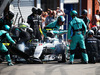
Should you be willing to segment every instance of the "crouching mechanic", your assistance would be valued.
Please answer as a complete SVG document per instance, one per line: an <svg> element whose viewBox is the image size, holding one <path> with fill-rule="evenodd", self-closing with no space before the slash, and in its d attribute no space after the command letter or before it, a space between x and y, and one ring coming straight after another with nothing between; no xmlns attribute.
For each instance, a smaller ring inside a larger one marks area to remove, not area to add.
<svg viewBox="0 0 100 75"><path fill-rule="evenodd" d="M7 31L11 29L10 28L8 25L4 25L3 28L4 29L6 30L0 30L0 52L1 50L4 54L6 58L7 63L8 61L8 66L13 66L12 62L11 61L10 55L7 48L6 47L3 43L6 38L10 43L16 44L15 43L13 39L12 39Z"/></svg>
<svg viewBox="0 0 100 75"><path fill-rule="evenodd" d="M86 49L84 40L84 36L86 33L87 28L83 20L76 17L77 13L77 11L73 10L72 10L70 14L72 17L72 21L70 21L68 31L68 42L70 42L70 64L73 64L74 61L75 51L77 45L79 42L79 46L80 46L83 58L86 64L88 63L88 56L86 52ZM71 37L71 31L73 31L73 35ZM83 28L84 28L84 29L83 30Z"/></svg>
<svg viewBox="0 0 100 75"><path fill-rule="evenodd" d="M60 26L64 25L65 19L63 16L59 16L57 20L53 22L52 22L45 27L44 27L43 31L44 37L47 37L46 32L47 34L47 29L58 30L59 30Z"/></svg>

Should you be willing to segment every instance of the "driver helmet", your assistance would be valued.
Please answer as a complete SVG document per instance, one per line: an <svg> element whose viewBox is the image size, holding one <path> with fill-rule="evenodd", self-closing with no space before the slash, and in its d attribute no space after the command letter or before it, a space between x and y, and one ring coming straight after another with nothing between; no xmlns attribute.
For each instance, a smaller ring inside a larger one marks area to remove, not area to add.
<svg viewBox="0 0 100 75"><path fill-rule="evenodd" d="M25 29L30 27L28 23L21 23L20 25L19 23L19 28Z"/></svg>

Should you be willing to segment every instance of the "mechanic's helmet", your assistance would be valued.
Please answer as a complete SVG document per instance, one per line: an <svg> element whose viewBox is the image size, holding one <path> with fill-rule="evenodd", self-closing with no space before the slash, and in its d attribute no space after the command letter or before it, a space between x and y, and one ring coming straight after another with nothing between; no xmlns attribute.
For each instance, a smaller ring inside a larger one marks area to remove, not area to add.
<svg viewBox="0 0 100 75"><path fill-rule="evenodd" d="M82 12L82 15L86 15L87 14L87 10L85 8Z"/></svg>
<svg viewBox="0 0 100 75"><path fill-rule="evenodd" d="M34 32L33 31L33 29L31 28L27 28L27 31L30 33Z"/></svg>
<svg viewBox="0 0 100 75"><path fill-rule="evenodd" d="M94 31L93 30L89 30L88 33L88 35L94 35Z"/></svg>
<svg viewBox="0 0 100 75"><path fill-rule="evenodd" d="M37 8L35 7L32 8L32 13L36 13L37 12Z"/></svg>
<svg viewBox="0 0 100 75"><path fill-rule="evenodd" d="M6 25L4 25L3 28L4 30L9 31L10 30L10 26Z"/></svg>
<svg viewBox="0 0 100 75"><path fill-rule="evenodd" d="M21 23L20 25L19 23L19 28L25 29L30 27L28 23Z"/></svg>
<svg viewBox="0 0 100 75"><path fill-rule="evenodd" d="M78 14L76 10L72 10L70 13L71 16L76 16Z"/></svg>
<svg viewBox="0 0 100 75"><path fill-rule="evenodd" d="M98 30L97 33L97 35L100 35L100 30Z"/></svg>
<svg viewBox="0 0 100 75"><path fill-rule="evenodd" d="M96 34L98 29L96 28L98 27L93 27L90 29L94 31L94 34Z"/></svg>
<svg viewBox="0 0 100 75"><path fill-rule="evenodd" d="M65 22L65 20L64 16L59 16L58 19L58 21Z"/></svg>
<svg viewBox="0 0 100 75"><path fill-rule="evenodd" d="M41 15L43 10L41 9L43 8L38 8L37 12L38 10L38 15Z"/></svg>
<svg viewBox="0 0 100 75"><path fill-rule="evenodd" d="M14 13L10 11L8 11L8 12L5 16L7 17L8 15L9 19L12 19L14 17Z"/></svg>

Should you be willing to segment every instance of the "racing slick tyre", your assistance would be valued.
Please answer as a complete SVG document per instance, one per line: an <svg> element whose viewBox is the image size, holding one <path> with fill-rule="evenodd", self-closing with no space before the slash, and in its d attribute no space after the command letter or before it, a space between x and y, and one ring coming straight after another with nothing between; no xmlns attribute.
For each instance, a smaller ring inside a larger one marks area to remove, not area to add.
<svg viewBox="0 0 100 75"><path fill-rule="evenodd" d="M58 59L58 63L61 63L66 62L65 54L59 54Z"/></svg>
<svg viewBox="0 0 100 75"><path fill-rule="evenodd" d="M61 63L66 62L66 58L65 51L65 47L61 44L57 45L56 48L55 53L58 57L58 63Z"/></svg>
<svg viewBox="0 0 100 75"><path fill-rule="evenodd" d="M31 57L27 59L27 63L32 64L43 64L43 62L39 59Z"/></svg>

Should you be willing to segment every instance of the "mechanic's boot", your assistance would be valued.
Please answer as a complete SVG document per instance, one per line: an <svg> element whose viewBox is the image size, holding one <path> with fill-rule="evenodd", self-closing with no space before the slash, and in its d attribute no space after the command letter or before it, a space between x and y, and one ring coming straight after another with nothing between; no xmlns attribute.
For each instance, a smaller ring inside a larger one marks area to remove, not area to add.
<svg viewBox="0 0 100 75"><path fill-rule="evenodd" d="M69 64L73 64L73 62L69 62Z"/></svg>
<svg viewBox="0 0 100 75"><path fill-rule="evenodd" d="M80 63L84 64L88 64L88 61L83 61Z"/></svg>
<svg viewBox="0 0 100 75"><path fill-rule="evenodd" d="M88 61L85 61L84 64L88 64Z"/></svg>
<svg viewBox="0 0 100 75"><path fill-rule="evenodd" d="M10 62L8 62L7 65L10 66L14 66L14 64Z"/></svg>

